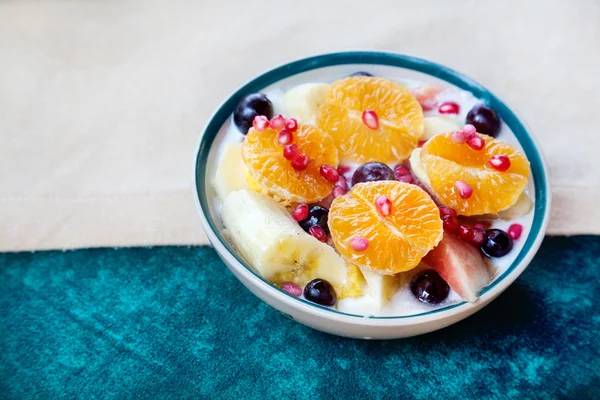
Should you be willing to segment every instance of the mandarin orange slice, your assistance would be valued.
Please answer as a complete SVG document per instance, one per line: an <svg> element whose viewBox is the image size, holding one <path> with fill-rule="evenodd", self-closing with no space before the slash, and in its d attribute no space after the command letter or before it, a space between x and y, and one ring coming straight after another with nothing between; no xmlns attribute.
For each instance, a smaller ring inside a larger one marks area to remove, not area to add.
<svg viewBox="0 0 600 400"><path fill-rule="evenodd" d="M250 175L269 192L289 202L298 203L314 203L330 195L335 183L327 181L320 173L320 166L325 165L338 166L338 152L330 135L315 127L308 125L299 124L298 128L293 134L293 142L299 149L300 154L307 154L309 161L307 168L300 171L294 169L290 161L284 158L282 145L278 143L277 138L278 131L269 128L261 132L251 128L243 142L242 151L242 156Z"/></svg>
<svg viewBox="0 0 600 400"><path fill-rule="evenodd" d="M529 175L529 163L525 155L520 151L508 144L485 135L478 134L485 142L484 148L480 150L475 150L465 143L461 144L454 142L451 138L451 133L436 135L424 145L421 154L422 165L427 174L432 191L442 204L455 210L458 214L468 216L487 214L495 214L508 208L515 204L526 187ZM507 156L510 161L510 167L505 171L499 171L487 163L493 156ZM469 185L473 193L466 199L461 197L456 186L456 181L461 181Z"/></svg>
<svg viewBox="0 0 600 400"><path fill-rule="evenodd" d="M444 234L438 208L429 195L416 185L394 181L377 181L357 184L346 195L335 198L329 212L328 223L333 241L338 251L347 261L383 275L390 275L409 270L417 266L423 257L438 244ZM389 202L387 207L382 208L377 204L386 204L378 200L385 196ZM355 245L357 240L367 245L360 247Z"/></svg>
<svg viewBox="0 0 600 400"><path fill-rule="evenodd" d="M396 163L407 159L413 149L417 147L419 138L423 132L423 113L421 107L410 91L397 83L377 77L349 77L335 82L330 86L325 102L320 108L317 118L317 126L332 135L339 151L340 158L361 163L376 161L387 163ZM363 111L374 111L378 122L370 127L363 120Z"/></svg>

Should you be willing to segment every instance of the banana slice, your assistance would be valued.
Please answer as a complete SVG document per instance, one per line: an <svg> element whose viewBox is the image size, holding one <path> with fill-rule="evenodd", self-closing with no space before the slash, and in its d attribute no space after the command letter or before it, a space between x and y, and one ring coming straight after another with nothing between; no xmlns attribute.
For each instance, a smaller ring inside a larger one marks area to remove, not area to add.
<svg viewBox="0 0 600 400"><path fill-rule="evenodd" d="M220 200L224 201L228 194L234 191L239 190L248 189L248 185L246 179L246 168L242 158L242 152L241 154L242 143L228 143L225 148L218 164L213 185Z"/></svg>
<svg viewBox="0 0 600 400"><path fill-rule="evenodd" d="M434 136L438 134L452 132L462 129L460 125L454 118L438 116L434 116L432 117L425 117L423 121L424 123L424 132L420 140L425 141L430 139Z"/></svg>
<svg viewBox="0 0 600 400"><path fill-rule="evenodd" d="M378 310L381 310L388 302L392 296L399 288L403 280L401 274L395 275L380 275L370 270L363 268L359 268L367 283L369 293L373 299Z"/></svg>
<svg viewBox="0 0 600 400"><path fill-rule="evenodd" d="M321 104L323 104L330 85L323 83L305 83L297 86L285 93L283 97L282 104L284 115L296 118L300 123L309 124L314 124L316 120L316 114Z"/></svg>
<svg viewBox="0 0 600 400"><path fill-rule="evenodd" d="M319 278L329 281L340 295L350 282L347 265L333 248L306 233L291 217L287 210L269 197L252 191L243 190L230 193L224 201L222 211L222 219L231 240L246 260L266 279L274 283L293 282L302 286L312 279Z"/></svg>
<svg viewBox="0 0 600 400"><path fill-rule="evenodd" d="M527 214L530 212L533 207L533 202L527 193L523 192L515 204L509 208L497 214L487 214L478 216L479 219L486 220L496 220L500 219L507 220L511 220ZM413 151L409 160L412 171L422 184L429 188L430 188L430 182L426 171L421 162L421 149L419 148Z"/></svg>

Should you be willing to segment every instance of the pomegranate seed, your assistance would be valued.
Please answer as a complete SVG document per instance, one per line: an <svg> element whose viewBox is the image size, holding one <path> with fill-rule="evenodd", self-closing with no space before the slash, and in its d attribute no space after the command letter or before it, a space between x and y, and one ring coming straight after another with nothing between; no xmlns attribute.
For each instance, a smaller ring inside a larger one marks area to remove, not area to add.
<svg viewBox="0 0 600 400"><path fill-rule="evenodd" d="M298 171L304 170L308 167L309 160L308 156L305 154L301 154L292 160L291 165L294 169Z"/></svg>
<svg viewBox="0 0 600 400"><path fill-rule="evenodd" d="M449 215L455 218L457 217L457 213L452 209L448 207L444 206L440 206L439 209L441 218L442 217L446 215Z"/></svg>
<svg viewBox="0 0 600 400"><path fill-rule="evenodd" d="M519 239L521 235L523 230L523 226L520 224L512 224L508 229L507 234L514 240L515 240Z"/></svg>
<svg viewBox="0 0 600 400"><path fill-rule="evenodd" d="M510 159L508 156L504 155L497 155L490 158L487 163L493 168L498 171L502 172L506 171L510 168L511 164Z"/></svg>
<svg viewBox="0 0 600 400"><path fill-rule="evenodd" d="M484 225L480 223L473 225L473 229L485 231L486 229L485 225Z"/></svg>
<svg viewBox="0 0 600 400"><path fill-rule="evenodd" d="M478 151L483 149L485 145L485 143L484 139L474 133L467 138L467 144L472 148L475 150L479 150Z"/></svg>
<svg viewBox="0 0 600 400"><path fill-rule="evenodd" d="M460 224L458 231L458 235L462 240L467 241L467 242L472 240L474 231L469 225L463 225L465 224L461 225Z"/></svg>
<svg viewBox="0 0 600 400"><path fill-rule="evenodd" d="M439 106L438 111L441 114L458 114L460 110L460 106L457 103L453 102L444 102Z"/></svg>
<svg viewBox="0 0 600 400"><path fill-rule="evenodd" d="M295 159L298 155L299 154L299 150L298 146L294 144L290 144L285 146L283 152L284 158L288 159L286 160L291 160Z"/></svg>
<svg viewBox="0 0 600 400"><path fill-rule="evenodd" d="M330 182L337 183L340 176L336 168L332 167L334 166L323 164L320 168L320 173L326 180Z"/></svg>
<svg viewBox="0 0 600 400"><path fill-rule="evenodd" d="M384 195L379 195L376 199L375 201L376 207L379 213L384 216L389 216L392 212L392 204L390 200Z"/></svg>
<svg viewBox="0 0 600 400"><path fill-rule="evenodd" d="M456 143L461 144L465 143L467 140L467 135L462 131L456 131L451 134L451 140Z"/></svg>
<svg viewBox="0 0 600 400"><path fill-rule="evenodd" d="M485 234L485 230L479 229L475 229L474 227L472 237L470 240L471 243L475 245L480 246L482 245L486 238Z"/></svg>
<svg viewBox="0 0 600 400"><path fill-rule="evenodd" d="M415 181L414 177L411 175L406 175L399 177L398 181L406 183L413 184Z"/></svg>
<svg viewBox="0 0 600 400"><path fill-rule="evenodd" d="M270 121L270 125L272 129L276 130L280 130L284 128L285 126L285 120L283 116L279 114L279 115L273 117Z"/></svg>
<svg viewBox="0 0 600 400"><path fill-rule="evenodd" d="M342 175L339 175L338 181L335 184L335 186L338 186L346 190L347 190L348 186L346 178Z"/></svg>
<svg viewBox="0 0 600 400"><path fill-rule="evenodd" d="M459 195L462 199L466 199L470 198L473 192L473 190L466 182L459 180L457 181L456 181L454 185L457 190Z"/></svg>
<svg viewBox="0 0 600 400"><path fill-rule="evenodd" d="M296 131L298 127L298 123L296 119L292 118L286 118L285 121L285 128L292 132L294 132Z"/></svg>
<svg viewBox="0 0 600 400"><path fill-rule="evenodd" d="M467 124L463 127L462 132L464 132L467 137L476 133L476 129L473 125L469 124Z"/></svg>
<svg viewBox="0 0 600 400"><path fill-rule="evenodd" d="M286 145L291 144L293 140L293 136L291 132L285 129L284 129L279 132L277 136L277 140L280 145Z"/></svg>
<svg viewBox="0 0 600 400"><path fill-rule="evenodd" d="M362 114L362 119L364 124L369 128L373 130L375 130L379 128L379 122L378 117L375 111L371 110L365 110Z"/></svg>
<svg viewBox="0 0 600 400"><path fill-rule="evenodd" d="M343 187L335 185L332 191L332 196L334 199L341 196L345 195L347 191L347 189Z"/></svg>
<svg viewBox="0 0 600 400"><path fill-rule="evenodd" d="M410 171L404 166L400 164L396 166L395 166L393 171L395 176L398 181L399 179L399 177L407 175L411 174L410 173Z"/></svg>
<svg viewBox="0 0 600 400"><path fill-rule="evenodd" d="M323 228L318 225L314 225L309 228L309 234L311 235L317 239L322 242L326 242L327 240L327 235Z"/></svg>
<svg viewBox="0 0 600 400"><path fill-rule="evenodd" d="M267 117L265 116L260 115L255 117L253 121L253 128L259 132L262 132L269 128L269 121Z"/></svg>
<svg viewBox="0 0 600 400"><path fill-rule="evenodd" d="M356 251L360 252L365 251L368 247L369 243L367 239L363 237L359 236L356 236L351 239L350 244L352 248Z"/></svg>
<svg viewBox="0 0 600 400"><path fill-rule="evenodd" d="M296 285L292 283L285 283L282 285L282 289L293 296L298 297L302 296L302 289Z"/></svg>
<svg viewBox="0 0 600 400"><path fill-rule="evenodd" d="M423 147L423 145L428 141L426 140L419 140L418 142L418 146L419 148Z"/></svg>
<svg viewBox="0 0 600 400"><path fill-rule="evenodd" d="M445 215L441 218L442 220L444 229L445 229L451 232L455 232L459 229L459 225L457 220L455 216L449 215Z"/></svg>
<svg viewBox="0 0 600 400"><path fill-rule="evenodd" d="M339 165L337 169L339 174L342 175L346 174L346 173L350 172L351 168L347 166Z"/></svg>
<svg viewBox="0 0 600 400"><path fill-rule="evenodd" d="M298 204L294 209L292 213L292 216L295 221L300 221L304 220L308 217L309 213L309 209L308 205L304 204Z"/></svg>

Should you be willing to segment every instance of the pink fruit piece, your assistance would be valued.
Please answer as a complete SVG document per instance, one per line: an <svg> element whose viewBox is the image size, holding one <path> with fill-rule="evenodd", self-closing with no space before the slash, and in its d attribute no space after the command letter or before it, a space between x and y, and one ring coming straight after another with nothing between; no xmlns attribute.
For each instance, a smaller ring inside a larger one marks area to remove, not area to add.
<svg viewBox="0 0 600 400"><path fill-rule="evenodd" d="M300 297L302 294L302 289L296 285L288 282L289 283L285 283L282 285L282 289L291 295L296 297Z"/></svg>
<svg viewBox="0 0 600 400"><path fill-rule="evenodd" d="M416 181L412 175L403 175L405 176L400 176L397 180L401 182L412 184Z"/></svg>
<svg viewBox="0 0 600 400"><path fill-rule="evenodd" d="M327 235L323 228L318 225L314 225L309 228L309 229L308 233L314 237L318 240L322 242L326 242L327 240Z"/></svg>
<svg viewBox="0 0 600 400"><path fill-rule="evenodd" d="M337 182L340 176L336 168L332 167L334 166L323 164L320 168L320 172L321 176L325 178L327 181L335 183Z"/></svg>
<svg viewBox="0 0 600 400"><path fill-rule="evenodd" d="M269 126L269 119L265 116L260 115L255 117L253 121L253 128L259 132L262 132L268 128Z"/></svg>
<svg viewBox="0 0 600 400"><path fill-rule="evenodd" d="M521 235L523 230L523 226L520 224L512 224L508 229L507 234L514 240L515 240L519 239Z"/></svg>
<svg viewBox="0 0 600 400"><path fill-rule="evenodd" d="M293 135L292 134L289 130L285 129L284 129L279 132L277 136L277 140L280 145L284 145L284 146L292 143L293 139Z"/></svg>
<svg viewBox="0 0 600 400"><path fill-rule="evenodd" d="M472 148L475 150L479 150L478 151L483 149L485 145L485 143L484 139L474 133L467 138L467 144Z"/></svg>
<svg viewBox="0 0 600 400"><path fill-rule="evenodd" d="M304 170L308 167L309 160L308 156L305 154L300 154L292 160L291 165L295 170L300 171Z"/></svg>
<svg viewBox="0 0 600 400"><path fill-rule="evenodd" d="M466 182L459 180L455 182L455 187L459 195L462 199L467 199L471 197L473 192L473 189Z"/></svg>
<svg viewBox="0 0 600 400"><path fill-rule="evenodd" d="M332 196L334 199L338 197L342 196L347 193L347 188L337 185L336 184L332 190Z"/></svg>
<svg viewBox="0 0 600 400"><path fill-rule="evenodd" d="M439 106L438 111L441 114L458 114L460 110L460 106L457 103L453 102L444 102Z"/></svg>
<svg viewBox="0 0 600 400"><path fill-rule="evenodd" d="M362 114L362 119L364 124L369 128L373 130L377 130L379 127L379 122L378 117L375 111L371 110L365 110Z"/></svg>
<svg viewBox="0 0 600 400"><path fill-rule="evenodd" d="M299 150L298 146L294 144L290 144L285 146L283 152L284 158L285 158L290 161L295 159L299 154Z"/></svg>
<svg viewBox="0 0 600 400"><path fill-rule="evenodd" d="M476 301L482 289L490 283L491 277L488 271L487 266L479 249L463 241L445 231L442 241L430 252L424 257L423 261L436 271L463 300L470 302Z"/></svg>
<svg viewBox="0 0 600 400"><path fill-rule="evenodd" d="M304 204L298 204L294 209L292 213L292 216L295 221L302 221L308 218L309 210L309 209L308 205Z"/></svg>
<svg viewBox="0 0 600 400"><path fill-rule="evenodd" d="M376 207L379 213L383 216L389 216L392 212L392 204L388 197L384 195L379 195L376 199L375 201Z"/></svg>
<svg viewBox="0 0 600 400"><path fill-rule="evenodd" d="M270 121L270 127L275 130L280 130L285 128L285 119L282 115L278 115L273 117Z"/></svg>
<svg viewBox="0 0 600 400"><path fill-rule="evenodd" d="M350 244L350 245L355 251L360 252L365 251L368 247L369 243L367 239L363 237L359 236L356 236L351 239Z"/></svg>
<svg viewBox="0 0 600 400"><path fill-rule="evenodd" d="M292 118L286 118L285 121L285 128L291 132L295 132L296 131L298 127L298 123L296 119Z"/></svg>

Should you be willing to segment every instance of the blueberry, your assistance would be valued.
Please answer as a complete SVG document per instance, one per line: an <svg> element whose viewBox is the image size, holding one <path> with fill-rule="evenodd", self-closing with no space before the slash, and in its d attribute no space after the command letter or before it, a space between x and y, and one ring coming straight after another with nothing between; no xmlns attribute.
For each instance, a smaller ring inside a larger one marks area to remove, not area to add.
<svg viewBox="0 0 600 400"><path fill-rule="evenodd" d="M481 103L479 103L472 108L467 115L465 122L474 126L478 132L484 134L494 137L498 135L501 126L501 122L496 112L489 107Z"/></svg>
<svg viewBox="0 0 600 400"><path fill-rule="evenodd" d="M364 76L371 77L374 75L370 73L365 71L359 71L349 76L354 77L359 77Z"/></svg>
<svg viewBox="0 0 600 400"><path fill-rule="evenodd" d="M329 235L328 220L328 211L326 208L316 205L314 205L310 208L309 213L307 218L298 222L302 229L308 232L311 227L317 225L321 227Z"/></svg>
<svg viewBox="0 0 600 400"><path fill-rule="evenodd" d="M394 180L395 178L394 174L392 169L385 164L378 162L369 162L364 164L357 168L353 175L352 180L352 185L363 182L368 182L386 180Z"/></svg>
<svg viewBox="0 0 600 400"><path fill-rule="evenodd" d="M270 119L273 115L273 109L272 104L265 94L261 93L254 93L248 95L241 99L236 108L233 116L234 122L237 127L243 134L247 134L248 130L252 127L254 118L259 115L263 115Z"/></svg>
<svg viewBox="0 0 600 400"><path fill-rule="evenodd" d="M490 229L485 232L485 239L481 247L482 252L489 257L501 257L505 255L510 252L513 246L513 241L509 235L505 232L499 229Z"/></svg>
<svg viewBox="0 0 600 400"><path fill-rule="evenodd" d="M426 270L414 276L411 282L411 291L416 298L423 303L432 304L437 304L443 301L449 295L449 287L448 285L435 270Z"/></svg>
<svg viewBox="0 0 600 400"><path fill-rule="evenodd" d="M326 306L333 306L336 302L336 295L335 291L333 287L328 281L321 279L314 279L307 284L304 289L304 297L308 300L315 303Z"/></svg>

